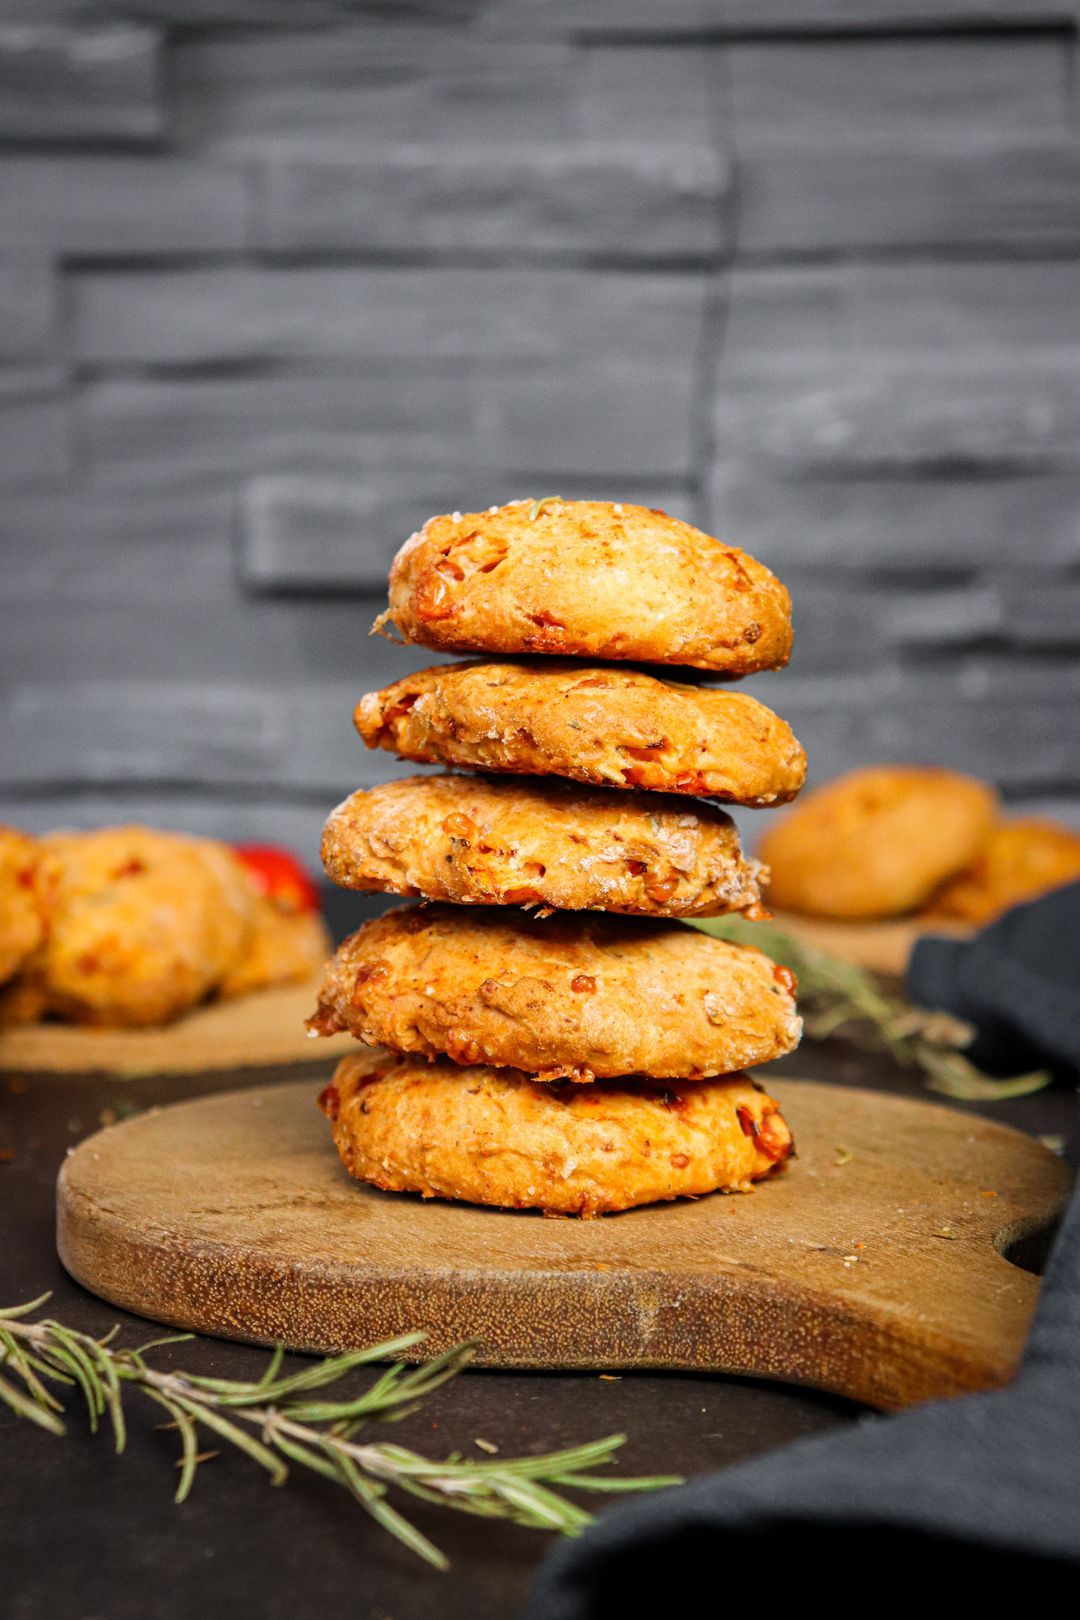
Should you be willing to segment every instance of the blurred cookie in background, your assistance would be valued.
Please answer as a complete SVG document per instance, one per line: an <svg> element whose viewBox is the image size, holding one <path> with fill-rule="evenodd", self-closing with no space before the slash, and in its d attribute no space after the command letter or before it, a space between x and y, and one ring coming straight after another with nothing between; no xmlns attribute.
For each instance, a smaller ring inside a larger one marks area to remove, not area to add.
<svg viewBox="0 0 1080 1620"><path fill-rule="evenodd" d="M235 854L246 870L256 892L248 936L239 958L220 981L217 994L228 999L273 985L305 981L319 971L334 949L321 915L319 896L314 883L294 856L276 846L244 844L234 846Z"/></svg>
<svg viewBox="0 0 1080 1620"><path fill-rule="evenodd" d="M46 1012L78 1023L119 1027L164 1025L207 996L242 955L251 927L256 895L244 869L227 848L209 841L135 825L84 832L55 832L40 839L34 886L45 930L41 944L25 967L27 978L42 991Z"/></svg>
<svg viewBox="0 0 1080 1620"><path fill-rule="evenodd" d="M331 950L319 912L317 891L298 862L284 850L237 850L216 840L130 825L87 831L59 831L34 839L6 827L0 834L0 959L6 981L0 994L0 1024L10 1027L51 1019L97 1028L149 1029L167 1025L214 995L230 996L312 978Z"/></svg>
<svg viewBox="0 0 1080 1620"><path fill-rule="evenodd" d="M812 916L856 921L903 916L919 910L946 880L973 865L988 843L998 814L995 789L975 778L936 767L879 765L852 771L805 794L797 805L767 828L757 850L772 872L768 898L775 907Z"/></svg>
<svg viewBox="0 0 1080 1620"><path fill-rule="evenodd" d="M932 898L922 914L929 921L945 919L977 925L991 921L1010 907L1080 879L1080 834L1064 825L1045 819L1019 817L999 822L973 865L949 881Z"/></svg>
<svg viewBox="0 0 1080 1620"><path fill-rule="evenodd" d="M42 920L35 892L34 874L38 856L38 846L31 838L10 826L0 826L0 986L12 978L42 940Z"/></svg>

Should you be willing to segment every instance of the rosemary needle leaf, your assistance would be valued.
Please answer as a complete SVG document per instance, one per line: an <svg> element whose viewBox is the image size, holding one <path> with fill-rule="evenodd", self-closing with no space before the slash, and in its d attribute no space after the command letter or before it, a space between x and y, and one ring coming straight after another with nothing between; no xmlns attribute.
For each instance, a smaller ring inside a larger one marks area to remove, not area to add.
<svg viewBox="0 0 1080 1620"><path fill-rule="evenodd" d="M363 1504L372 1517L406 1546L435 1568L443 1572L449 1568L449 1561L437 1547L389 1503L380 1499L365 1499Z"/></svg>
<svg viewBox="0 0 1080 1620"><path fill-rule="evenodd" d="M93 1364L76 1343L63 1344L59 1340L50 1347L48 1353L53 1360L68 1367L81 1388L87 1407L89 1424L92 1433L96 1433L105 1409L103 1393Z"/></svg>
<svg viewBox="0 0 1080 1620"><path fill-rule="evenodd" d="M0 1320L14 1320L29 1315L44 1305L51 1296L51 1291L47 1291L34 1300L17 1306L0 1309Z"/></svg>
<svg viewBox="0 0 1080 1620"><path fill-rule="evenodd" d="M198 1463L197 1429L189 1416L176 1402L152 1387L146 1387L144 1392L166 1410L172 1418L172 1425L180 1433L182 1446L182 1463L181 1472L174 1499L177 1505L185 1501L193 1484Z"/></svg>
<svg viewBox="0 0 1080 1620"><path fill-rule="evenodd" d="M115 1450L118 1455L123 1452L126 1442L126 1431L119 1375L117 1371L117 1358L103 1345L87 1339L84 1344L88 1356L100 1378L100 1396L109 1415L114 1435ZM73 1343L77 1354L81 1347L73 1334L62 1328L60 1324L52 1322L47 1324L57 1336L66 1340L69 1348Z"/></svg>
<svg viewBox="0 0 1080 1620"><path fill-rule="evenodd" d="M551 1483L564 1487L609 1494L674 1487L685 1483L684 1477L677 1475L664 1475L635 1477L579 1475L567 1473L551 1476Z"/></svg>
<svg viewBox="0 0 1080 1620"><path fill-rule="evenodd" d="M62 1403L49 1391L36 1375L39 1371L52 1378L69 1383L73 1380L30 1353L21 1352L13 1337L0 1326L0 1342L5 1352L0 1358L0 1365L9 1360L40 1406L59 1412L63 1411Z"/></svg>
<svg viewBox="0 0 1080 1620"><path fill-rule="evenodd" d="M562 500L561 496L550 496L538 499L531 504L528 516L530 522L535 521L542 511L545 506L551 502Z"/></svg>
<svg viewBox="0 0 1080 1620"><path fill-rule="evenodd" d="M245 1452L261 1465L269 1473L271 1483L276 1486L283 1485L288 1476L288 1468L271 1449L212 1408L185 1397L177 1397L177 1405L189 1415L213 1430L222 1437Z"/></svg>
<svg viewBox="0 0 1080 1620"><path fill-rule="evenodd" d="M280 1343L275 1346L268 1364L256 1387L264 1398L268 1387L274 1384L284 1358L284 1346Z"/></svg>
<svg viewBox="0 0 1080 1620"><path fill-rule="evenodd" d="M278 1432L274 1437L274 1445L290 1460L319 1473L337 1483L341 1483L340 1469L326 1457L294 1440Z"/></svg>
<svg viewBox="0 0 1080 1620"><path fill-rule="evenodd" d="M133 1358L140 1358L150 1351L159 1348L179 1343L190 1342L194 1339L195 1335L191 1333L182 1333L156 1338L140 1345L125 1354ZM106 1341L98 1341L102 1343Z"/></svg>
<svg viewBox="0 0 1080 1620"><path fill-rule="evenodd" d="M0 1375L0 1399L17 1415L26 1418L54 1434L62 1436L66 1432L64 1420Z"/></svg>

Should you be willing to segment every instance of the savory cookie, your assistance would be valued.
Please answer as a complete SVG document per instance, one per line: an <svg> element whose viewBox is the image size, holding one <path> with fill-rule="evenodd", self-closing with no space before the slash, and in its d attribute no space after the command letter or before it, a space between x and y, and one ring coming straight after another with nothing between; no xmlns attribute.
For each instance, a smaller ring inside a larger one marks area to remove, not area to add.
<svg viewBox="0 0 1080 1620"><path fill-rule="evenodd" d="M42 920L35 891L34 876L38 847L35 842L14 828L0 825L0 985L10 979L39 944L42 934Z"/></svg>
<svg viewBox="0 0 1080 1620"><path fill-rule="evenodd" d="M589 909L659 917L710 916L733 911L752 911L760 904L762 868L743 856L734 822L721 810L706 802L589 788L555 780L452 775L414 776L354 793L330 815L323 833L322 854L327 874L338 886L468 904L498 904L561 910Z"/></svg>
<svg viewBox="0 0 1080 1620"><path fill-rule="evenodd" d="M401 547L391 568L389 608L376 622L376 630L392 620L405 640L444 650L516 654L540 653L691 666L737 676L786 664L792 645L789 594L768 569L743 552L659 511L632 505L547 499L492 508L485 512L433 517Z"/></svg>
<svg viewBox="0 0 1080 1620"><path fill-rule="evenodd" d="M555 662L454 663L423 669L361 699L353 719L365 743L422 763L443 763L490 771L566 777L589 784L705 795L753 807L789 801L799 790L805 778L806 756L786 723L749 695L671 683L636 670Z"/></svg>
<svg viewBox="0 0 1080 1620"><path fill-rule="evenodd" d="M1033 818L1018 818L998 823L974 865L945 884L930 901L923 914L929 918L947 918L979 924L990 921L1014 905L1071 882L1080 880L1080 835L1065 825Z"/></svg>
<svg viewBox="0 0 1080 1620"><path fill-rule="evenodd" d="M513 1071L422 1062L380 1051L343 1058L318 1102L332 1123L335 1144L349 1174L385 1190L586 1217L677 1197L750 1190L751 1183L781 1169L793 1151L792 1135L775 1102L741 1074L697 1083L620 1082L590 1087L542 1086Z"/></svg>
<svg viewBox="0 0 1080 1620"><path fill-rule="evenodd" d="M255 896L246 873L227 848L209 841L132 825L91 832L56 833L42 839L35 883L46 922L46 937L27 969L49 1011L88 1025L142 1026L165 1023L202 999L240 958L251 924Z"/></svg>
<svg viewBox="0 0 1080 1620"><path fill-rule="evenodd" d="M332 951L332 943L320 914L316 911L287 909L269 896L260 894L255 897L251 928L242 955L226 973L217 988L217 993L224 998L231 998L276 985L303 982L318 972Z"/></svg>
<svg viewBox="0 0 1080 1620"><path fill-rule="evenodd" d="M779 908L825 917L867 919L901 915L916 910L947 878L971 865L988 840L997 813L994 790L978 780L942 769L883 765L856 770L809 792L799 804L767 829L758 846L771 871L770 900Z"/></svg>
<svg viewBox="0 0 1080 1620"><path fill-rule="evenodd" d="M582 1081L633 1074L698 1079L769 1061L795 1048L801 1031L790 973L757 950L712 938L677 923L630 921L594 913L531 918L513 910L438 906L397 908L372 921L344 942L328 965L310 1027L321 1035L347 1030L368 1044L471 1064L514 1067L545 1081L566 1078Z"/></svg>

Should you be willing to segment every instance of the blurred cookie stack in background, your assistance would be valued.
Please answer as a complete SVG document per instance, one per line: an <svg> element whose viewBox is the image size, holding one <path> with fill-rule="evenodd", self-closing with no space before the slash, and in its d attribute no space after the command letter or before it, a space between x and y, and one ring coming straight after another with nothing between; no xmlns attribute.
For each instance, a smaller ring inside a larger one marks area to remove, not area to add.
<svg viewBox="0 0 1080 1620"><path fill-rule="evenodd" d="M487 660L438 664L361 699L354 718L364 742L409 760L483 774L418 775L353 795L330 816L322 841L325 870L338 885L435 902L398 908L359 929L329 963L310 1026L317 1035L349 1031L371 1050L343 1059L321 1100L349 1172L384 1189L581 1216L716 1190L740 1190L783 1165L793 1145L776 1103L738 1071L792 1051L800 1034L791 975L760 952L682 927L679 920L759 910L764 869L744 857L733 822L712 800L762 807L791 800L805 781L805 755L786 724L751 696L666 680L663 667L680 665L730 678L784 665L791 650L790 598L781 583L754 559L657 510L550 498L431 519L399 552L391 572L388 622L409 642Z"/></svg>
<svg viewBox="0 0 1080 1620"><path fill-rule="evenodd" d="M238 845L135 825L57 832L35 837L0 825L0 1029L55 1021L96 1029L151 1029L170 1025L211 999L230 1000L272 987L305 982L324 961L329 942L319 911L317 890L293 856L271 845ZM14 1048L52 1068L49 1047ZM13 1059L11 1044L0 1043L0 1061ZM93 1046L86 1047L85 1067L93 1067Z"/></svg>

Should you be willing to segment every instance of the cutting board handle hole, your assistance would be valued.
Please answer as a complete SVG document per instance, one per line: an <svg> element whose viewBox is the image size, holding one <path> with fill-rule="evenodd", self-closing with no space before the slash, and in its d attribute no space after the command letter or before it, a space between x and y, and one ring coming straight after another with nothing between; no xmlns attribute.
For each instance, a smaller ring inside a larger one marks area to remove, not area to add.
<svg viewBox="0 0 1080 1620"><path fill-rule="evenodd" d="M1059 1223L1055 1221L1039 1230L1023 1234L1001 1246L999 1251L1008 1262L1038 1277L1043 1274Z"/></svg>

